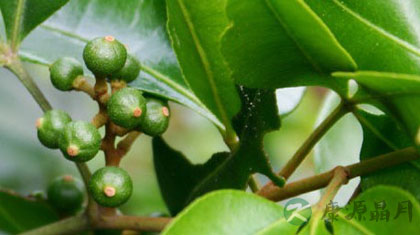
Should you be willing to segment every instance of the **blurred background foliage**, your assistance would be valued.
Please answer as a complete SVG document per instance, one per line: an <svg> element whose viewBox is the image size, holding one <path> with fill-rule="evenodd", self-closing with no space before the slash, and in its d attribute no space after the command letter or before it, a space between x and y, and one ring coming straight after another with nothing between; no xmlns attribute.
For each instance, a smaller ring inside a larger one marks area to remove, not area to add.
<svg viewBox="0 0 420 235"><path fill-rule="evenodd" d="M44 191L48 183L54 178L60 175L69 174L79 177L74 164L64 159L58 150L50 150L43 147L38 141L36 136L35 121L42 113L39 107L15 77L9 72L5 70L0 70L0 74L3 84L0 88L0 187L14 190L21 194L26 195L39 190ZM279 169L293 154L299 146L312 131L321 107L327 90L320 88L310 88L306 91L300 104L293 112L282 118L282 126L279 130L268 134L265 138L265 147L275 170ZM215 152L227 150L220 135L212 123L189 109L171 102L172 116L169 129L163 136L171 146L184 152L193 163L203 163ZM134 193L129 202L121 208L124 213L137 215L146 215L156 212L167 213L166 208L160 194L153 167L151 144L151 137L143 136L136 141L132 151L122 160L122 167L128 170L134 181ZM54 107L68 111L74 120L89 120L97 111L96 105L87 95L74 92L60 92L53 88L48 78L48 71L45 67L31 64L25 64ZM299 169L293 180L313 175L316 171L311 156L304 163ZM99 154L96 158L88 163L92 171L104 165L103 155ZM313 192L302 196L311 202L315 202L319 197L319 192ZM258 176L259 182L264 183L268 180L262 176ZM279 106L283 105L280 99Z"/></svg>

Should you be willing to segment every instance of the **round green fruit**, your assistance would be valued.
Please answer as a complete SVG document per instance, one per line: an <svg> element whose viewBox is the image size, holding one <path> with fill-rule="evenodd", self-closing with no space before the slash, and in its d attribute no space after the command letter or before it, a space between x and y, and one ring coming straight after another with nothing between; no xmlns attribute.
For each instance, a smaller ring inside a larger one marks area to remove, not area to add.
<svg viewBox="0 0 420 235"><path fill-rule="evenodd" d="M72 161L79 162L83 162L88 161L94 157L98 152L100 148L101 142L101 136L99 132L94 125L90 123L82 121L74 121L76 122L71 122L66 125L59 139L59 147L63 154L66 158Z"/></svg>
<svg viewBox="0 0 420 235"><path fill-rule="evenodd" d="M118 71L112 74L110 78L113 79L118 80L122 80L128 83L131 82L137 78L140 72L141 67L140 63L133 55L129 54L128 53L126 61L123 68L122 68Z"/></svg>
<svg viewBox="0 0 420 235"><path fill-rule="evenodd" d="M148 135L153 136L157 136L163 134L167 130L169 123L170 114L170 110L167 102L154 98L147 98L146 105L147 106L145 115L138 129L140 131Z"/></svg>
<svg viewBox="0 0 420 235"><path fill-rule="evenodd" d="M126 47L113 37L111 36L105 36L107 37L96 38L88 42L84 49L83 54L83 58L87 67L95 76L102 77L106 77L119 70L123 67L126 61L127 55Z"/></svg>
<svg viewBox="0 0 420 235"><path fill-rule="evenodd" d="M84 200L84 193L81 182L71 176L67 175L58 178L51 182L47 189L48 200L54 208L63 213L70 214L74 213L81 208Z"/></svg>
<svg viewBox="0 0 420 235"><path fill-rule="evenodd" d="M49 148L55 149L58 148L58 140L64 128L67 124L71 122L71 118L66 112L59 110L50 110L45 113L43 117L36 120L37 134L38 138L43 145Z"/></svg>
<svg viewBox="0 0 420 235"><path fill-rule="evenodd" d="M128 200L132 193L133 188L131 179L127 172L120 168L111 166L102 168L95 172L90 179L88 189L95 201L100 205L107 207L116 207L124 203Z"/></svg>
<svg viewBox="0 0 420 235"><path fill-rule="evenodd" d="M142 92L134 88L123 88L113 94L108 102L107 107L108 114L111 120L116 124L122 127L126 128L131 129L137 126L141 123L147 108L146 107L146 99L143 97Z"/></svg>
<svg viewBox="0 0 420 235"><path fill-rule="evenodd" d="M73 89L73 83L78 76L83 75L83 69L81 64L76 59L68 57L64 57L59 59L52 64L50 68L50 78L53 86L59 90L68 91Z"/></svg>

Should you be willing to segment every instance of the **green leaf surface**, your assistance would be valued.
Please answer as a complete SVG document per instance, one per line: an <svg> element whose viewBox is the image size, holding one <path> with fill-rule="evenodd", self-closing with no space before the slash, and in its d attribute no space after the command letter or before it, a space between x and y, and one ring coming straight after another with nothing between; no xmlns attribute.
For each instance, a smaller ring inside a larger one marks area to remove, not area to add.
<svg viewBox="0 0 420 235"><path fill-rule="evenodd" d="M228 21L225 12L226 0L207 1L197 0L173 0L167 1L168 19L168 30L171 36L172 41L172 45L177 55L184 76L193 91L202 101L226 126L230 126L231 119L240 110L240 100L233 82L230 77L230 72L224 61L223 57L220 51L220 41L223 33L228 25Z"/></svg>
<svg viewBox="0 0 420 235"><path fill-rule="evenodd" d="M356 70L356 65L350 55L345 51L319 17L301 0L278 1L270 0L254 0L250 1L228 0L227 14L233 25L225 34L222 43L222 51L233 72L234 79L241 84L252 87L267 88L314 85L320 85L333 88L341 92L344 88L342 84L338 84L336 80L329 77L329 73L336 70L351 71Z"/></svg>
<svg viewBox="0 0 420 235"><path fill-rule="evenodd" d="M7 39L12 48L16 49L22 40L34 29L48 18L55 12L68 2L70 0L56 0L52 1L36 0L0 0L0 9L3 17L4 23Z"/></svg>
<svg viewBox="0 0 420 235"><path fill-rule="evenodd" d="M45 202L23 197L11 192L1 189L0 190L0 231L9 232L7 233L16 234L57 221L59 218L55 211Z"/></svg>
<svg viewBox="0 0 420 235"><path fill-rule="evenodd" d="M355 113L363 127L363 143L360 155L360 159L361 161L407 147L411 146L411 142L409 137L406 134L389 116L383 115L376 115L360 110ZM420 159L409 163L404 163L393 167L380 170L365 176L361 176L361 184L362 190L366 190L377 185L390 185L397 186L406 190L415 196L420 202L420 189L417 184L420 180Z"/></svg>
<svg viewBox="0 0 420 235"><path fill-rule="evenodd" d="M388 0L373 0L365 1L343 0L304 0L318 16L322 19L344 48L349 52L356 62L360 70L371 70L415 74L420 74L420 50L419 31L416 30L420 22L420 12L416 10L420 7L420 2L417 0L406 0L402 1Z"/></svg>
<svg viewBox="0 0 420 235"><path fill-rule="evenodd" d="M107 0L72 0L40 27L33 31L24 42L19 53L22 58L29 62L43 64L50 64L61 56L72 56L82 61L82 51L87 41L96 37L112 35L129 47L128 51L136 56L142 62L142 70L138 79L129 85L140 89L177 102L186 105L212 121L221 128L223 127L219 120L211 113L191 91L182 76L174 53L171 47L166 29L166 5L164 0L147 0L143 1L131 0L126 0L123 4L119 1Z"/></svg>
<svg viewBox="0 0 420 235"><path fill-rule="evenodd" d="M240 235L257 234L265 235L272 234L274 225L278 231L297 231L297 226L286 223L283 214L283 207L258 196L243 192L231 190L221 190L204 196L198 199L187 208L179 214L163 232L162 235L197 235L195 234L209 235L242 234ZM282 222L283 228L277 225Z"/></svg>
<svg viewBox="0 0 420 235"><path fill-rule="evenodd" d="M355 204L351 203L339 212L338 213L338 218L332 223L334 232L334 234L353 234L357 235L361 234L366 235L381 234L385 235L400 234L418 234L418 221L420 221L420 206L416 199L409 193L399 188L388 186L377 186L366 191L352 201L363 205L361 211L361 219L359 220L357 215L351 219L345 217L354 212ZM389 221L381 220L375 221L376 210L380 213L383 211L389 211ZM399 203L402 203L401 206L408 206L408 200L411 205L411 209L405 208L405 213L401 211L400 215L396 217ZM383 210L375 208L375 203L385 202L385 209ZM411 210L412 216L411 222L409 219L408 212Z"/></svg>
<svg viewBox="0 0 420 235"><path fill-rule="evenodd" d="M236 116L233 122L235 130L240 138L240 143L237 150L232 153L219 153L214 155L208 162L203 165L193 165L180 153L172 149L159 138L155 138L153 142L154 163L159 184L164 198L168 205L170 211L175 214L193 200L198 197L208 192L220 189L232 188L235 189L244 189L251 174L258 172L265 175L278 184L283 184L284 182L276 176L268 162L267 157L263 149L263 136L269 131L280 128L280 121L277 112L274 91L253 90L251 89L241 88L240 91L243 103L241 112ZM175 188L182 184L183 190Z"/></svg>
<svg viewBox="0 0 420 235"><path fill-rule="evenodd" d="M375 104L380 103L385 109L385 111L399 122L403 130L407 132L412 139L412 143L414 145L420 123L420 114L418 111L420 108L420 76L404 74L367 71L361 71L354 73L334 73L334 76L343 78L356 80L367 92L367 94L359 97L360 102L366 102Z"/></svg>

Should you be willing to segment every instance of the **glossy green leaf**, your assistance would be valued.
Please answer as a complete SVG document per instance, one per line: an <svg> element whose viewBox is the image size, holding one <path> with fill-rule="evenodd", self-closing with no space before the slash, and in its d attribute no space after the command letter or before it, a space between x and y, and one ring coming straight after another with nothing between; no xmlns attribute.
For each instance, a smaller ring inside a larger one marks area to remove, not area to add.
<svg viewBox="0 0 420 235"><path fill-rule="evenodd" d="M59 218L57 214L46 202L34 199L29 198L25 198L16 194L15 193L0 189L0 231L9 232L7 233L15 234L19 233L57 221Z"/></svg>
<svg viewBox="0 0 420 235"><path fill-rule="evenodd" d="M48 18L56 11L66 4L70 0L57 0L53 1L35 0L0 0L0 9L3 17L7 39L8 41L14 49L17 48L21 41L35 28L43 22Z"/></svg>
<svg viewBox="0 0 420 235"><path fill-rule="evenodd" d="M128 51L136 56L142 62L142 71L137 79L129 85L177 102L186 105L212 121L221 128L223 127L219 120L211 113L191 91L181 75L176 58L170 44L166 29L166 5L164 0L147 0L143 1L127 0L122 5L120 1L104 0L72 0L40 27L33 31L24 42L19 53L23 59L33 63L50 64L58 58L64 56L72 56L81 61L83 48L87 41L96 37L112 35L129 47Z"/></svg>
<svg viewBox="0 0 420 235"><path fill-rule="evenodd" d="M360 70L372 70L403 73L416 74L420 73L420 46L419 39L420 35L417 29L420 22L420 12L416 10L420 7L420 2L417 0L406 0L402 1L388 0L373 0L365 1L343 0L304 0L311 8L325 23L341 44L352 56L356 62Z"/></svg>
<svg viewBox="0 0 420 235"><path fill-rule="evenodd" d="M410 138L407 135L391 118L385 115L376 115L360 110L356 112L356 114L360 123L362 124L363 132L363 143L360 155L360 159L361 161L400 149L411 146ZM417 184L420 180L420 159L409 163L405 163L389 168L384 169L361 177L361 183L362 191L377 185L392 185L397 186L406 190L412 194L420 201L420 189Z"/></svg>
<svg viewBox="0 0 420 235"><path fill-rule="evenodd" d="M233 72L234 79L241 84L252 87L267 88L313 85L320 85L333 88L341 92L344 88L342 84L338 84L336 80L329 77L329 73L336 70L353 71L356 65L350 55L345 51L319 17L301 0L278 1L270 0L255 0L249 1L229 0L226 11L229 18L232 22L232 26L225 34L222 44L222 51Z"/></svg>
<svg viewBox="0 0 420 235"><path fill-rule="evenodd" d="M202 234L203 235L216 235L239 234L243 235L254 234L268 235L270 230L274 225L280 231L297 231L297 226L286 223L283 214L283 207L258 196L243 192L230 190L221 190L204 196L198 199L187 208L179 214L163 232L162 235L173 235L177 234L188 235ZM283 228L277 225L282 222Z"/></svg>
<svg viewBox="0 0 420 235"><path fill-rule="evenodd" d="M240 110L240 100L233 82L230 77L230 72L224 61L220 51L220 40L223 33L228 25L228 21L225 15L225 10L226 0L207 1L197 0L175 0L171 1L167 1L168 19L168 28L172 41L172 45L177 55L184 76L193 91L202 101L226 126L230 126L230 122L232 118Z"/></svg>
<svg viewBox="0 0 420 235"><path fill-rule="evenodd" d="M420 98L419 94L420 86L420 76L402 74L365 71L361 71L354 73L334 73L334 76L339 77L356 80L363 88L367 90L367 94L360 95L359 102L380 103L386 109L385 111L400 123L404 131L406 131L412 139L412 144L414 144L420 125L420 114L418 111L420 108Z"/></svg>
<svg viewBox="0 0 420 235"><path fill-rule="evenodd" d="M355 204L351 203L339 212L337 220L333 221L332 225L333 225L334 234L353 234L357 235L361 234L365 235L369 234L382 234L386 235L399 234L418 234L418 221L420 221L420 206L416 199L409 193L399 188L388 186L377 186L366 191L356 198L355 198L353 202L358 202L365 206L360 208L362 208L361 219L359 220L357 215L351 219L346 217L354 211ZM375 220L376 211L380 212L383 211L389 211L389 221L383 220ZM411 205L411 209L406 208L406 212L405 213L401 211L400 215L396 217L398 210L398 205L403 206L408 206L409 202ZM386 203L384 210L375 208L375 203L385 202ZM411 222L409 219L409 210L412 214Z"/></svg>
<svg viewBox="0 0 420 235"><path fill-rule="evenodd" d="M208 162L203 165L193 165L180 153L172 149L159 138L157 138L153 141L154 163L159 184L164 198L168 205L170 211L175 214L193 200L198 197L208 192L224 188L244 189L248 180L250 175L257 172L264 174L273 181L280 185L284 183L273 171L263 150L263 136L269 131L280 128L280 121L277 112L274 91L253 90L244 88L240 88L240 93L242 97L242 110L235 118L233 122L235 130L240 138L240 143L237 150L231 154L227 153L219 153L214 155ZM176 187L183 184L183 191Z"/></svg>

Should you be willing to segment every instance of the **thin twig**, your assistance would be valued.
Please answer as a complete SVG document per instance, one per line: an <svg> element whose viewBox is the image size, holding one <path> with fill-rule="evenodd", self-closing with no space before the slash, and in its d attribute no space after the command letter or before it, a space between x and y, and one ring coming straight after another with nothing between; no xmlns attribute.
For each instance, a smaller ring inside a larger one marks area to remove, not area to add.
<svg viewBox="0 0 420 235"><path fill-rule="evenodd" d="M279 201L308 192L327 186L334 175L334 170L333 170L314 176L290 183L282 188L280 188L272 184L264 186L257 194L273 201ZM411 147L382 155L354 164L344 167L349 172L348 178L351 179L358 176L365 175L384 168L400 164L409 161L415 160L420 157L417 151L414 147Z"/></svg>
<svg viewBox="0 0 420 235"><path fill-rule="evenodd" d="M342 102L338 107L336 107L330 115L317 127L296 152L293 156L282 169L278 175L282 176L287 180L302 162L312 149L315 145L328 130L343 116L349 111Z"/></svg>
<svg viewBox="0 0 420 235"><path fill-rule="evenodd" d="M31 230L27 232L22 233L21 235L54 235L61 234L59 235L70 234L78 234L78 233L88 229L88 219L86 215L82 214L77 216L67 218L63 220L50 224L44 226L36 229Z"/></svg>
<svg viewBox="0 0 420 235"><path fill-rule="evenodd" d="M250 187L251 191L255 193L258 192L260 187L258 182L254 175L251 175L248 181L248 186Z"/></svg>
<svg viewBox="0 0 420 235"><path fill-rule="evenodd" d="M171 218L159 217L148 217L126 216L115 216L111 217L107 216L108 217L103 217L96 223L95 227L103 229L126 229L140 231L145 231L158 232L162 231L165 227L171 220Z"/></svg>

